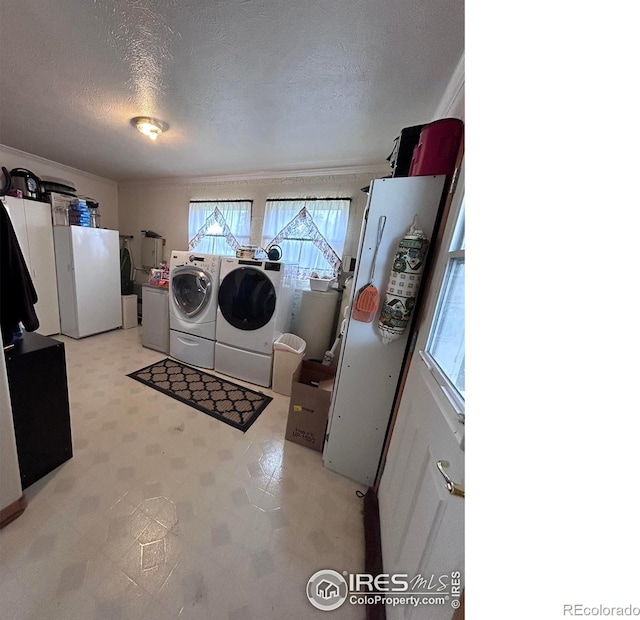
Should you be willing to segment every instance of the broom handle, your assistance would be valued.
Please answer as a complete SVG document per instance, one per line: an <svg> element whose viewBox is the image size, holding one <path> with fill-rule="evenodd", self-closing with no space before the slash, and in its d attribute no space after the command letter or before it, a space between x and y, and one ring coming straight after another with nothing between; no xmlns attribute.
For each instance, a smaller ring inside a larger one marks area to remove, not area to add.
<svg viewBox="0 0 640 620"><path fill-rule="evenodd" d="M374 277L376 262L378 251L382 238L386 222L386 216L380 216L379 220L377 238L370 274L369 282L372 283Z"/></svg>

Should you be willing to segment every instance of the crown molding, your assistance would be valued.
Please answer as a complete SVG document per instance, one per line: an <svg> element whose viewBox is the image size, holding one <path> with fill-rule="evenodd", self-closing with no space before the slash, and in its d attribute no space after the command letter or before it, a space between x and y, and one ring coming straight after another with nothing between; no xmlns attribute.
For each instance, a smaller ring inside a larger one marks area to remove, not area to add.
<svg viewBox="0 0 640 620"><path fill-rule="evenodd" d="M180 185L187 186L221 184L244 184L251 181L288 180L294 181L298 179L337 177L364 175L371 175L390 174L391 170L388 166L378 164L374 165L362 165L338 167L295 170L278 170L260 171L248 173L238 173L190 177L169 177L154 179L122 181L117 185L122 188L148 186L175 186Z"/></svg>
<svg viewBox="0 0 640 620"><path fill-rule="evenodd" d="M11 147L6 145L0 144L0 149L5 151L19 158L23 158L25 157L35 161L61 169L63 171L67 171L73 174L88 178L97 181L114 185L114 186L118 185L116 181L88 172L36 155Z"/></svg>
<svg viewBox="0 0 640 620"><path fill-rule="evenodd" d="M19 158L25 158L51 166L70 173L124 188L128 187L163 186L186 186L220 184L244 184L254 181L276 181L288 180L293 183L314 177L319 179L364 175L385 175L390 174L391 170L388 165L380 164L350 165L318 168L279 170L267 170L244 173L239 172L226 174L188 177L166 177L153 179L128 180L119 182L36 155L6 145L0 144L0 149Z"/></svg>
<svg viewBox="0 0 640 620"><path fill-rule="evenodd" d="M450 116L452 111L455 107L460 97L464 95L465 79L465 53L463 52L452 74L448 84L445 90L438 106L436 115L434 116L434 120Z"/></svg>

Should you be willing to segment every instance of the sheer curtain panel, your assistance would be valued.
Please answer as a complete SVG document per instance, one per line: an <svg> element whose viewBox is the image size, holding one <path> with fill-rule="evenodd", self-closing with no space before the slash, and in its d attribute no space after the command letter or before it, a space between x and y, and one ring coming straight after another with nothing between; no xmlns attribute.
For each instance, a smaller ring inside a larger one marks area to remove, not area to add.
<svg viewBox="0 0 640 620"><path fill-rule="evenodd" d="M295 200L267 200L263 227L262 246L266 248L272 243L276 243L282 248L284 261L299 263L298 279L309 278L314 271L320 276L333 277L340 266L348 226L350 199L297 199Z"/></svg>
<svg viewBox="0 0 640 620"><path fill-rule="evenodd" d="M228 256L235 256L235 252L238 247L249 244L251 212L251 201L191 201L189 209L189 250L210 254Z"/></svg>

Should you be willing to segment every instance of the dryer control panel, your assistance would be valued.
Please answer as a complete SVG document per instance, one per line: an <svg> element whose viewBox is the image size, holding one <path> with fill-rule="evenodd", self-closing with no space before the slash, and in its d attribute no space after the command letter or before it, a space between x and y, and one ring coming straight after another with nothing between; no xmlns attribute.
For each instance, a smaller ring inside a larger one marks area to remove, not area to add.
<svg viewBox="0 0 640 620"><path fill-rule="evenodd" d="M171 253L170 268L172 271L178 267L189 266L199 268L216 276L219 274L220 257L216 255L204 254L200 254L187 251L179 251L173 250Z"/></svg>

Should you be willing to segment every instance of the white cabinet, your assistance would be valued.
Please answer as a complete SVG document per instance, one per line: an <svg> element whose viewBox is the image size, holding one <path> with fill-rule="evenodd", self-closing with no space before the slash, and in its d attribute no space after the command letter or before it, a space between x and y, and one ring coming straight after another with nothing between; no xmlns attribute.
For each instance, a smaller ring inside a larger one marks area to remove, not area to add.
<svg viewBox="0 0 640 620"><path fill-rule="evenodd" d="M148 284L143 284L142 289L142 342L143 346L165 353L169 354L169 293L168 289Z"/></svg>
<svg viewBox="0 0 640 620"><path fill-rule="evenodd" d="M60 334L60 325L54 244L50 204L37 201L6 196L4 200L39 300L34 307L40 323L37 333L44 335Z"/></svg>

